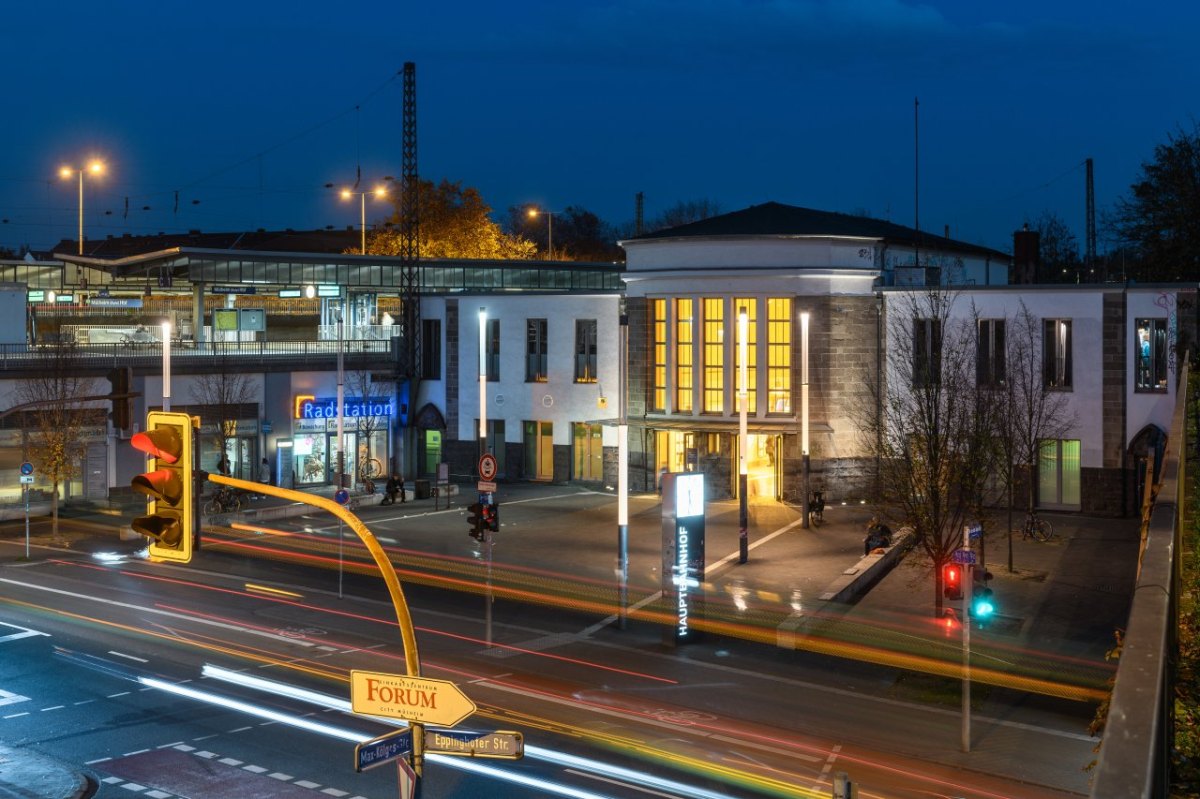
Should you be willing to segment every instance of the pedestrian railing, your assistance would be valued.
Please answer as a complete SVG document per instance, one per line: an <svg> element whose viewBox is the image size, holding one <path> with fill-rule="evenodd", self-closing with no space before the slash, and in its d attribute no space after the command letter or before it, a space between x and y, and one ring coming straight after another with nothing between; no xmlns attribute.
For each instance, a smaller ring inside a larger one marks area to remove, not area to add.
<svg viewBox="0 0 1200 799"><path fill-rule="evenodd" d="M1161 485L1150 512L1148 529L1128 622L1121 649L1091 794L1092 799L1148 799L1168 796L1173 735L1173 681L1178 649L1178 604L1182 531L1185 527L1185 501L1186 429L1188 369L1185 365L1180 377L1175 410L1164 459Z"/></svg>
<svg viewBox="0 0 1200 799"><path fill-rule="evenodd" d="M85 363L103 364L109 363L126 365L161 360L163 345L160 340L146 343L105 343L81 345L64 342L0 345L0 369L30 368L40 362L63 356L68 351L70 359ZM249 363L302 358L333 358L339 352L339 342L327 340L303 340L296 341L210 342L174 341L171 345L171 358L183 360L225 357ZM388 340L346 340L340 346L347 357L369 355L385 359L392 357L392 342Z"/></svg>

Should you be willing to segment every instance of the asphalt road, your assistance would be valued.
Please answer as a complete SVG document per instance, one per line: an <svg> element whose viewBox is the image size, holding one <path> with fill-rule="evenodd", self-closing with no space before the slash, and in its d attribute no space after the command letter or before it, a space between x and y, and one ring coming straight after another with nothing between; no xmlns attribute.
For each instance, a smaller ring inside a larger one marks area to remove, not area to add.
<svg viewBox="0 0 1200 799"><path fill-rule="evenodd" d="M828 796L834 773L849 772L865 796L1043 797L1084 793L1091 744L1082 733L1086 707L1015 695L1002 714L975 718L977 742L1008 753L1006 768L978 770L960 755L957 693L921 702L895 692L897 670L719 637L678 650L663 646L658 627L636 622L622 632L606 624L602 609L501 599L495 604L489 648L478 578L483 551L467 534L464 512L402 507L364 510L362 514L396 560L431 558L441 565L441 581L424 581L413 565L405 589L416 621L424 676L456 682L481 708L463 727L522 731L528 748L522 761L430 761L424 796L558 796L565 784L587 796ZM129 796L128 782L173 796L217 796L222 781L259 777L267 798L298 788L334 796L395 796L395 776L390 768L354 774L351 742L215 703L228 699L372 736L390 727L343 713L350 668L403 672L402 653L392 611L377 575L344 568L339 581L337 524L315 516L274 522L269 531L244 531L256 546L208 547L185 568L38 549L32 563L0 567L0 623L0 660L0 739L85 765L101 785L99 797ZM496 566L519 571L515 584L533 590L555 585L576 570L582 592L613 560L571 546L572 540L613 541L610 496L532 491L503 505ZM202 675L206 664L309 689L325 698L316 704ZM657 541L634 540L633 598L649 595L657 584ZM561 528L564 545L553 552L554 569L521 569L535 538L520 531ZM1026 777L1057 769L1064 777L1050 789L1031 786ZM204 697L178 695L163 685L180 685L204 691ZM300 564L275 557L292 546L306 557Z"/></svg>

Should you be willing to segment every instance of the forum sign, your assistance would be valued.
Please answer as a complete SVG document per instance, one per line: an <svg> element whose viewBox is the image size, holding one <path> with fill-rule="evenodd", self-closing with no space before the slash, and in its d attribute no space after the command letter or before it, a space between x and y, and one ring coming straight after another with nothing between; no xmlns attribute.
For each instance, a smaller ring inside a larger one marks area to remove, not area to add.
<svg viewBox="0 0 1200 799"><path fill-rule="evenodd" d="M705 563L705 506L704 477L700 472L663 474L662 530L663 536L662 588L664 597L669 603L674 621L671 629L664 633L664 642L671 644L689 643L699 639L699 633L694 627L695 620L701 617L703 610L703 587Z"/></svg>

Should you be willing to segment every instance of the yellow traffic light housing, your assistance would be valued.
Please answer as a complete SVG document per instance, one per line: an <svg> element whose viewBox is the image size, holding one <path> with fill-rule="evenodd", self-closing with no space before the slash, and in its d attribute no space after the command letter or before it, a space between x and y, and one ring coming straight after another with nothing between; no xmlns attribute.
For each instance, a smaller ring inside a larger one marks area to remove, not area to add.
<svg viewBox="0 0 1200 799"><path fill-rule="evenodd" d="M131 442L135 448L147 454L148 471L133 478L131 488L148 496L147 515L134 519L131 525L134 531L151 538L149 553L153 558L187 563L192 557L194 529L194 468L193 451L194 431L200 420L185 413L155 411L148 414L145 431L133 435Z"/></svg>

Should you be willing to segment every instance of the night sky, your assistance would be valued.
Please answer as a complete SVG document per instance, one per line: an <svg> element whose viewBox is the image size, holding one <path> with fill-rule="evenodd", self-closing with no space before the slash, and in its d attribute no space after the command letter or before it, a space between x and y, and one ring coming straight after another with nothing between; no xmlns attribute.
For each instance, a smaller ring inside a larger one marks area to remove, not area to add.
<svg viewBox="0 0 1200 799"><path fill-rule="evenodd" d="M899 0L636 0L525 2L290 2L154 0L106 3L66 2L3 4L5 119L0 134L0 246L45 248L76 234L77 184L58 178L60 167L94 155L107 161L108 174L85 185L86 235L357 226L358 205L323 187L353 183L360 164L363 183L400 172L402 64L416 62L420 175L476 186L499 216L509 205L583 206L614 225L633 221L635 193L643 191L648 219L680 201L710 199L726 212L769 200L833 211L860 212L912 226L914 219L914 97L920 100L920 227L1008 251L1013 230L1050 209L1084 239L1085 158L1094 157L1097 209L1109 209L1171 132L1194 129L1200 92L1200 4L1192 2L903 2Z"/></svg>

